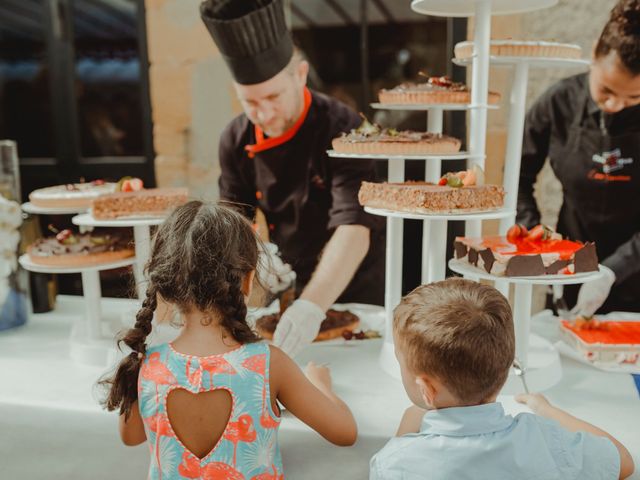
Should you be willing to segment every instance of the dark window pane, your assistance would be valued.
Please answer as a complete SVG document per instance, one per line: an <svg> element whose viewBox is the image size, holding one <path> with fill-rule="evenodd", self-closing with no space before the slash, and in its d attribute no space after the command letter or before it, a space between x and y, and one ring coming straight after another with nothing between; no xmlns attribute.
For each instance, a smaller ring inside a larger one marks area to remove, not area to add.
<svg viewBox="0 0 640 480"><path fill-rule="evenodd" d="M143 119L142 114L140 65L137 32L137 2L130 0L76 0L73 4L73 16L76 84L80 146L82 157L119 156L143 156Z"/></svg>
<svg viewBox="0 0 640 480"><path fill-rule="evenodd" d="M0 138L11 139L17 141L20 157L55 157L54 149L50 79L46 50L45 31L45 0L1 0L0 5Z"/></svg>

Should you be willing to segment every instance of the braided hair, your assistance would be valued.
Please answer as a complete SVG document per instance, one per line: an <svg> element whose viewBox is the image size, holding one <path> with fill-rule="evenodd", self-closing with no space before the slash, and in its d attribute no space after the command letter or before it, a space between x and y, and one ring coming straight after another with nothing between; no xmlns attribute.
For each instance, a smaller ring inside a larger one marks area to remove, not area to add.
<svg viewBox="0 0 640 480"><path fill-rule="evenodd" d="M119 338L118 343L127 345L133 352L122 360L113 376L98 382L109 390L104 406L110 411L119 409L120 413L128 416L137 397L137 378L146 350L146 339L152 329L152 322L158 296L185 312L195 309L202 312L215 313L220 320L220 325L240 344L256 342L259 338L246 322L247 309L241 285L246 275L255 270L258 262L258 239L249 222L239 213L229 208L198 201L191 201L175 210L158 229L154 237L150 259L146 267L148 286L146 297L136 317L135 325Z"/></svg>
<svg viewBox="0 0 640 480"><path fill-rule="evenodd" d="M640 74L640 0L620 0L611 11L610 17L601 34L597 42L594 53L596 58L606 56L613 51L617 53L621 63L631 74L635 75Z"/></svg>

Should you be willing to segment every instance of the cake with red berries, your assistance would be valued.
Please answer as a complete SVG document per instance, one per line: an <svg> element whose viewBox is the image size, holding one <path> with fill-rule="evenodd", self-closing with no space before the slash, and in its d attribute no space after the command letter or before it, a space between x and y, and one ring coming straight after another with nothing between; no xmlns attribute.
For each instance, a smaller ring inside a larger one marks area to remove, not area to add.
<svg viewBox="0 0 640 480"><path fill-rule="evenodd" d="M403 83L391 89L383 89L379 91L379 102L385 104L467 104L471 102L471 93L469 88L465 84L458 82L454 82L447 77L428 77L426 82L421 83L409 82ZM500 94L495 92L488 92L488 104L497 104L500 100Z"/></svg>
<svg viewBox="0 0 640 480"><path fill-rule="evenodd" d="M579 59L583 53L580 45L564 43L544 41L527 41L519 40L505 39L503 40L491 40L490 45L490 55L494 56L525 57L538 57L572 59ZM454 48L454 54L456 59L468 59L472 58L474 51L474 41L464 41L456 44Z"/></svg>
<svg viewBox="0 0 640 480"><path fill-rule="evenodd" d="M60 185L43 188L32 191L29 195L29 201L35 206L43 208L69 208L88 209L91 205L92 200L101 196L113 193L116 191L118 184L101 180L96 180L91 182Z"/></svg>
<svg viewBox="0 0 640 480"><path fill-rule="evenodd" d="M584 273L598 271L598 260L594 243L585 243L564 239L546 226L538 225L529 231L521 225L514 225L505 236L490 236L477 238L457 237L454 244L456 258L482 269L491 274L510 277Z"/></svg>
<svg viewBox="0 0 640 480"><path fill-rule="evenodd" d="M325 319L322 323L318 334L314 341L320 341L329 340L342 337L344 332L352 332L359 327L360 323L359 317L348 311L327 310ZM267 315L261 317L256 321L255 328L258 334L263 338L271 340L281 316L280 312L275 314Z"/></svg>
<svg viewBox="0 0 640 480"><path fill-rule="evenodd" d="M143 189L136 191L125 191L100 197L92 201L91 212L94 218L104 220L123 218L152 218L165 216L173 209L188 201L188 190L184 188L157 188L153 189Z"/></svg>
<svg viewBox="0 0 640 480"><path fill-rule="evenodd" d="M485 185L482 172L477 166L470 170L445 174L437 184L425 182L381 183L362 182L358 196L361 206L411 213L438 214L490 211L501 208L504 203L504 191L501 186L491 185Z"/></svg>
<svg viewBox="0 0 640 480"><path fill-rule="evenodd" d="M63 230L57 233L56 236L39 239L27 248L27 253L32 263L45 266L64 267L78 267L98 265L117 261L132 257L135 255L131 237L124 230L120 229L101 233L89 233L81 234L75 233L70 230Z"/></svg>
<svg viewBox="0 0 640 480"><path fill-rule="evenodd" d="M601 320L579 318L573 321L562 320L560 329L563 340L577 351L587 360L595 364L610 365L618 365L622 364L633 365L638 365L640 358L640 322L634 321Z"/></svg>
<svg viewBox="0 0 640 480"><path fill-rule="evenodd" d="M333 139L332 146L335 152L343 154L373 155L418 155L453 154L460 150L461 143L458 139L444 135L427 132L420 132L407 130L403 131L381 127L371 123L365 119L360 127Z"/></svg>

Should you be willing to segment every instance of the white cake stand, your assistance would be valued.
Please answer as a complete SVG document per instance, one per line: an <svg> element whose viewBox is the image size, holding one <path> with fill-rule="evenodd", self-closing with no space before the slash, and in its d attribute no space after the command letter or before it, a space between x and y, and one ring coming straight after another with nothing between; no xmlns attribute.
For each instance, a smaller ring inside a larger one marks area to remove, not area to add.
<svg viewBox="0 0 640 480"><path fill-rule="evenodd" d="M497 110L499 105L486 104L484 105L476 105L460 103L446 103L410 104L373 103L369 104L373 109L386 110L415 111L465 111L477 108L483 108L493 110Z"/></svg>
<svg viewBox="0 0 640 480"><path fill-rule="evenodd" d="M459 152L452 154L413 155L399 155L377 154L356 154L340 153L333 150L328 150L327 153L329 157L336 158L359 159L368 160L383 160L394 161L415 160L436 161L438 162L442 160L459 160L480 157L477 155L473 155L467 152Z"/></svg>
<svg viewBox="0 0 640 480"><path fill-rule="evenodd" d="M142 301L146 296L146 283L144 280L144 268L149 259L151 242L150 235L150 227L161 224L166 217L140 218L124 218L109 220L101 220L95 219L90 213L73 216L72 221L75 225L89 227L133 227L134 231L134 236L136 256L136 261L134 264L134 274L138 292L138 296Z"/></svg>
<svg viewBox="0 0 640 480"><path fill-rule="evenodd" d="M72 329L70 337L70 356L79 363L88 364L105 367L109 365L115 354L115 346L113 340L113 331L103 332L103 325L101 319L101 291L99 275L100 271L119 268L131 265L135 263L134 257L108 263L78 267L50 267L33 263L26 253L19 258L20 265L27 270L32 272L54 274L81 273L82 278L85 313L84 317L79 317Z"/></svg>
<svg viewBox="0 0 640 480"><path fill-rule="evenodd" d="M468 17L478 15L478 4L485 3L490 11L492 15L503 15L529 12L553 6L557 4L558 0L490 0L483 2L480 0L413 0L411 4L411 8L418 13L427 15L453 17Z"/></svg>
<svg viewBox="0 0 640 480"><path fill-rule="evenodd" d="M513 315L516 345L516 355L522 365L527 371L527 380L536 381L534 385L535 390L543 390L549 388L559 381L562 376L559 355L551 343L530 333L532 294L532 285L562 285L581 284L595 280L601 277L602 273L598 271L568 275L545 275L529 277L507 277L493 275L464 261L452 258L449 262L449 268L460 274L486 280L506 282L515 286L515 296L513 310Z"/></svg>
<svg viewBox="0 0 640 480"><path fill-rule="evenodd" d="M26 202L21 205L22 210L27 213L37 215L59 215L76 214L86 212L88 208L74 207L42 207L35 205L30 202Z"/></svg>

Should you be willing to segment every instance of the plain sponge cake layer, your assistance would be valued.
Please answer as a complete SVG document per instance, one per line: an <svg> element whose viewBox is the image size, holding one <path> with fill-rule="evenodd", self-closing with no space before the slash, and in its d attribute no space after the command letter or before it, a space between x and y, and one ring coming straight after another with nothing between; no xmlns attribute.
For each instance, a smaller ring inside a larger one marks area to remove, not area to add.
<svg viewBox="0 0 640 480"><path fill-rule="evenodd" d="M485 211L502 208L504 201L504 189L500 186L491 185L471 186L458 188L422 182L388 183L377 183L363 182L359 192L359 201L362 206L414 213L439 213Z"/></svg>

